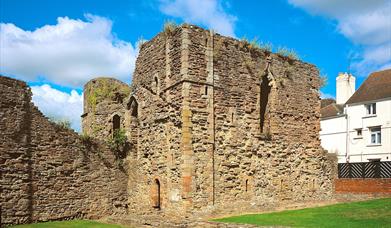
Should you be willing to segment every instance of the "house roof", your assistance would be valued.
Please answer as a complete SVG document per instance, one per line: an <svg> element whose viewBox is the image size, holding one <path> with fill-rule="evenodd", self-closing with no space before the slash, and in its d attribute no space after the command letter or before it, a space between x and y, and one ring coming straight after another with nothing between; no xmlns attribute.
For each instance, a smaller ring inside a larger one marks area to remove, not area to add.
<svg viewBox="0 0 391 228"><path fill-rule="evenodd" d="M359 88L349 99L346 103L347 104L359 103L364 102L376 100L391 97L391 69L386 70L372 73L363 83Z"/></svg>
<svg viewBox="0 0 391 228"><path fill-rule="evenodd" d="M333 103L336 103L335 99L329 98L324 98L326 99L321 99L321 108L325 107Z"/></svg>
<svg viewBox="0 0 391 228"><path fill-rule="evenodd" d="M333 103L321 108L321 118L325 118L337 116L343 114L343 105L338 105L334 103Z"/></svg>

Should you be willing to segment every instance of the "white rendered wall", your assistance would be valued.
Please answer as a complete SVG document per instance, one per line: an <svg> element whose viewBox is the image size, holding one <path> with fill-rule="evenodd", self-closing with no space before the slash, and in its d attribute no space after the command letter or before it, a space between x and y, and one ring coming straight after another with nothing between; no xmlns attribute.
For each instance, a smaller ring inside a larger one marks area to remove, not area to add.
<svg viewBox="0 0 391 228"><path fill-rule="evenodd" d="M354 94L355 90L355 77L350 74L345 73L341 73L337 76L336 81L336 103L339 104L345 104L348 99Z"/></svg>
<svg viewBox="0 0 391 228"><path fill-rule="evenodd" d="M376 101L376 115L367 115L365 104L358 104L346 107L346 112L348 116L349 133L348 148L349 162L366 162L370 159L381 159L381 161L391 161L391 100ZM381 135L382 141L380 145L372 145L370 141L370 127L381 126ZM357 136L357 129L362 128L362 137ZM374 103L373 101L368 103Z"/></svg>
<svg viewBox="0 0 391 228"><path fill-rule="evenodd" d="M346 120L344 115L339 117L326 119L320 121L321 128L320 135L321 143L322 147L330 153L336 153L339 161L343 158L345 158L346 150Z"/></svg>
<svg viewBox="0 0 391 228"><path fill-rule="evenodd" d="M346 116L342 116L321 120L321 126L320 137L322 147L330 153L337 153L339 163L352 162L368 162L368 159L379 159L382 161L391 161L391 99L381 101L356 104L345 107L345 112ZM370 127L381 126L381 145L372 145L370 141ZM369 103L376 103L376 115L367 116L365 104ZM362 129L362 136L357 136L357 129ZM348 126L349 131L346 130ZM348 132L348 138L346 133L346 132Z"/></svg>

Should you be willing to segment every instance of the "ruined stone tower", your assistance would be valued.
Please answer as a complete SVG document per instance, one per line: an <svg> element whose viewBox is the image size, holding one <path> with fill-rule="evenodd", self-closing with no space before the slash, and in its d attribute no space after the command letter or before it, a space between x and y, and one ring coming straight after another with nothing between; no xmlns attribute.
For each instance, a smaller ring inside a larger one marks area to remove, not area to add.
<svg viewBox="0 0 391 228"><path fill-rule="evenodd" d="M171 31L163 32L141 46L130 90L124 89L119 94L128 93L125 99L116 99L114 94L92 102L91 96L100 86L87 84L85 94L85 113L83 117L83 131L105 140L111 137L111 129L124 129L130 145L124 160L128 174L128 197L129 213L140 214L148 213L185 215L198 213L208 213L215 209L221 211L258 209L268 204L294 201L324 199L332 192L331 168L320 146L319 135L320 104L318 71L315 66L265 51L254 47L245 42L219 35L192 25L184 25ZM115 86L115 91L126 86L116 82L108 84Z"/></svg>

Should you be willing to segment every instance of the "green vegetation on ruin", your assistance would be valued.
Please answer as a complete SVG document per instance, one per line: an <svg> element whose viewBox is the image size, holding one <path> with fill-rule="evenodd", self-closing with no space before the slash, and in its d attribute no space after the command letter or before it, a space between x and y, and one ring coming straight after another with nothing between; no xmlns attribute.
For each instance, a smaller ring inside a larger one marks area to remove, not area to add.
<svg viewBox="0 0 391 228"><path fill-rule="evenodd" d="M342 203L333 205L295 210L290 210L272 213L256 214L252 214L216 219L214 221L220 222L252 224L263 226L277 226L300 227L390 227L391 221L391 198L386 198L360 202Z"/></svg>
<svg viewBox="0 0 391 228"><path fill-rule="evenodd" d="M123 85L119 85L116 83L112 83L112 81L111 81L99 79L96 81L97 85L96 85L88 91L87 97L87 101L89 105L92 109L92 111L95 111L96 105L100 102L106 99L113 100L115 99L116 93L118 93L127 96L130 92L130 88L127 86Z"/></svg>
<svg viewBox="0 0 391 228"><path fill-rule="evenodd" d="M166 36L171 35L178 26L175 22L176 21L170 20L166 20L163 26L163 32Z"/></svg>
<svg viewBox="0 0 391 228"><path fill-rule="evenodd" d="M112 224L107 224L94 221L84 220L73 220L69 221L62 221L46 222L30 224L12 226L12 228L123 228L123 226Z"/></svg>
<svg viewBox="0 0 391 228"><path fill-rule="evenodd" d="M112 138L110 138L107 142L109 147L115 154L118 162L122 161L119 159L124 158L123 152L124 153L125 153L126 147L128 143L128 142L125 130L123 129L118 129L114 131Z"/></svg>
<svg viewBox="0 0 391 228"><path fill-rule="evenodd" d="M269 52L271 52L273 51L273 47L272 43L268 42L261 42L256 38L255 38L250 41L245 37L244 36L241 40L249 49L258 50ZM276 53L281 56L282 56L295 60L300 60L300 58L296 51L294 49L290 49L286 47L278 47Z"/></svg>
<svg viewBox="0 0 391 228"><path fill-rule="evenodd" d="M57 125L62 128L67 129L71 129L71 124L70 120L66 119L62 119L57 117L51 116L50 115L49 120Z"/></svg>
<svg viewBox="0 0 391 228"><path fill-rule="evenodd" d="M299 56L294 49L290 49L285 47L278 47L277 51L276 53L282 56L284 56L295 60L299 60L300 58Z"/></svg>

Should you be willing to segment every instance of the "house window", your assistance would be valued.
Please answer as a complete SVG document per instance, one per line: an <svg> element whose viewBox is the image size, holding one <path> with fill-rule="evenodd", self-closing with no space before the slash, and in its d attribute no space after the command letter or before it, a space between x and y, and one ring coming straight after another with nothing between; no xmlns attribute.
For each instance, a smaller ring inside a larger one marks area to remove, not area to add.
<svg viewBox="0 0 391 228"><path fill-rule="evenodd" d="M370 128L370 144L381 144L381 128L379 127L373 127L375 128Z"/></svg>
<svg viewBox="0 0 391 228"><path fill-rule="evenodd" d="M356 136L358 137L362 137L362 129L356 129Z"/></svg>
<svg viewBox="0 0 391 228"><path fill-rule="evenodd" d="M366 106L367 114L368 115L375 115L376 113L376 103L374 103L365 105Z"/></svg>

